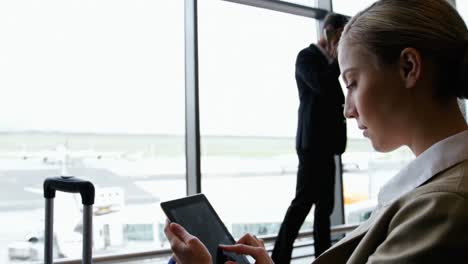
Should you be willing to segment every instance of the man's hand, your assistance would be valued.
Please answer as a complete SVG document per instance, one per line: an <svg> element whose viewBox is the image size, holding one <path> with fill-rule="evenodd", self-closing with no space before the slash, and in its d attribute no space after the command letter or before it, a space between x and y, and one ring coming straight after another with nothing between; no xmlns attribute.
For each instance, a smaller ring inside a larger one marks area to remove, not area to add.
<svg viewBox="0 0 468 264"><path fill-rule="evenodd" d="M330 57L331 57L336 60L337 56L337 49L338 45L330 45L329 50L328 48L329 52Z"/></svg>
<svg viewBox="0 0 468 264"><path fill-rule="evenodd" d="M195 263L200 264L212 264L212 260L211 256L209 252L203 243L197 238L189 233L181 226L175 223L171 223L167 220L164 230L166 236L171 244L171 248L173 252L173 257L178 264L191 264Z"/></svg>
<svg viewBox="0 0 468 264"><path fill-rule="evenodd" d="M328 39L327 37L327 45L326 49L330 57L331 57L334 59L338 58L337 57L337 50L340 38L341 38L342 30L341 28L340 30L336 30L333 34L332 33Z"/></svg>

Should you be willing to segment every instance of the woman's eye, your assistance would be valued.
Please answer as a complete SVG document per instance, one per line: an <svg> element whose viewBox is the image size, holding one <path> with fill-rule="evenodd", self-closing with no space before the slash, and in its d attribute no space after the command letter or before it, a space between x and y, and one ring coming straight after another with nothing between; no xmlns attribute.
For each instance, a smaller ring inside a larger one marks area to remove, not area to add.
<svg viewBox="0 0 468 264"><path fill-rule="evenodd" d="M356 84L356 82L351 82L345 87L348 89L354 88Z"/></svg>

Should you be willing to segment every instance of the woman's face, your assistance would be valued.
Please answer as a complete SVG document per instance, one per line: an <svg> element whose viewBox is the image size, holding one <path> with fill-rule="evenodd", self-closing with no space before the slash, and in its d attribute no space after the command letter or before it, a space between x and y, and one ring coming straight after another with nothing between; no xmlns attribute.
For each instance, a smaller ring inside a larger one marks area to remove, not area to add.
<svg viewBox="0 0 468 264"><path fill-rule="evenodd" d="M339 48L338 58L342 77L347 89L347 95L344 109L344 113L347 118L355 118L358 124L359 128L363 130L364 136L370 139L374 148L378 151L385 152L393 150L406 143L404 133L407 123L405 112L407 108L407 92L404 87L398 65L385 65L379 62L376 56L360 45L353 45L343 40Z"/></svg>

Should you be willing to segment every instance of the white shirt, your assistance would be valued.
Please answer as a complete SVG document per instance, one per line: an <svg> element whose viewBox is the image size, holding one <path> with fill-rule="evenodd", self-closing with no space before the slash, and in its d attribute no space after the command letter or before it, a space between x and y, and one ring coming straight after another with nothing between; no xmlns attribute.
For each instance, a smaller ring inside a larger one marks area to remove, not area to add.
<svg viewBox="0 0 468 264"><path fill-rule="evenodd" d="M387 182L381 189L378 195L378 203L377 210L386 206L424 183L440 172L445 170L454 165L468 159L468 130L466 130L440 141L433 145L422 153L405 167L396 175Z"/></svg>

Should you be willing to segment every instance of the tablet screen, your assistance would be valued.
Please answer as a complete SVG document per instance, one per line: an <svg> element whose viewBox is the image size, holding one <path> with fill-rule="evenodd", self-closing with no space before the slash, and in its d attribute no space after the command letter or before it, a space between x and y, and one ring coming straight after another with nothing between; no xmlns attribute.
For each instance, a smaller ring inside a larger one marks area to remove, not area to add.
<svg viewBox="0 0 468 264"><path fill-rule="evenodd" d="M188 232L197 237L205 244L211 255L214 263L220 262L216 259L221 259L219 255L218 248L218 244L235 244L234 240L206 198L203 194L199 194L179 199L161 203L161 206L170 220L177 223L181 224ZM244 256L240 256L230 253L223 253L226 255L234 259L240 264L249 263Z"/></svg>

